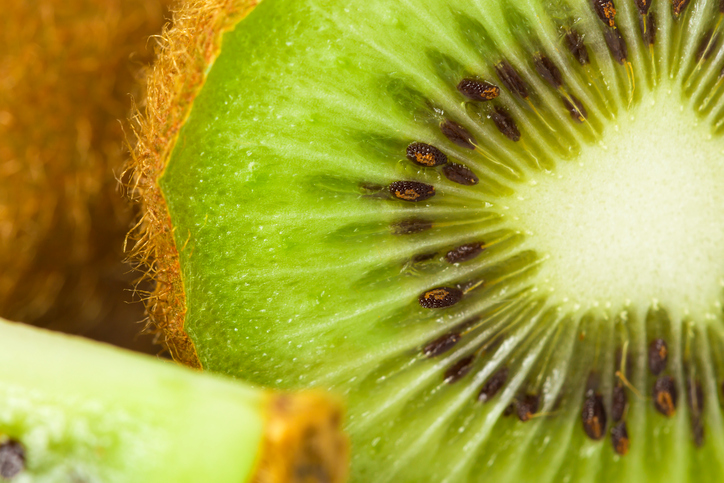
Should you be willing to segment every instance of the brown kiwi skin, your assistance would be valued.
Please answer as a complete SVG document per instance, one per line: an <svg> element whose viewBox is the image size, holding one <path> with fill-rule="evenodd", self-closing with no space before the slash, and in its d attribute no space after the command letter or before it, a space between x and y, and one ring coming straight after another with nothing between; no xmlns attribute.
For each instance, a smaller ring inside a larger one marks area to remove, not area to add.
<svg viewBox="0 0 724 483"><path fill-rule="evenodd" d="M140 72L153 58L153 44L148 37L161 31L171 0L19 0L3 3L0 19L0 64L5 74L0 81L0 282L0 316L68 332L79 333L145 351L157 352L149 338L135 338L140 326L120 326L120 322L144 317L140 304L131 304L130 277L122 261L124 235L134 216L119 192L117 178L126 156L123 129L119 120L127 117L133 99L141 96Z"/></svg>
<svg viewBox="0 0 724 483"><path fill-rule="evenodd" d="M170 215L157 181L166 167L179 132L191 108L193 101L203 85L208 68L220 52L221 36L257 6L258 0L197 0L180 3L173 13L171 25L162 32L154 65L147 78L147 90L144 102L135 107L131 117L130 128L134 135L130 158L124 168L124 181L128 196L140 211L138 219L127 235L129 258L140 275L136 283L146 283L151 286L143 299L149 319L148 330L154 332L175 361L196 368L202 368L194 344L184 329L186 305L179 255L174 239ZM209 32L199 41L197 32Z"/></svg>

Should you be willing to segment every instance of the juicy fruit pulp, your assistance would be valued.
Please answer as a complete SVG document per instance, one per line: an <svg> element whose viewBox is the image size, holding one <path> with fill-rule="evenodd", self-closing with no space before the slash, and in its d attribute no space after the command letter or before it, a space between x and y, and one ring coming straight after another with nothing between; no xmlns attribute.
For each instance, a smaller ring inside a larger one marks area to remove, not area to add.
<svg viewBox="0 0 724 483"><path fill-rule="evenodd" d="M196 482L205 481L237 483L257 480L258 474L263 472L268 482L290 482L289 470L298 470L301 464L326 475L325 481L341 482L339 470L346 458L345 441L338 428L340 413L336 403L317 393L275 394L247 387L229 380L200 375L151 358L90 342L7 322L0 318L0 359L6 369L0 378L0 479L44 483L73 481L134 482ZM306 431L314 432L314 442L304 435Z"/></svg>
<svg viewBox="0 0 724 483"><path fill-rule="evenodd" d="M672 109L669 90L661 88L651 93L635 108L618 116L616 123L606 134L602 143L583 147L575 162L561 165L549 176L537 178L528 185L516 188L516 196L504 206L526 235L528 246L546 257L538 287L550 291L552 297L570 301L566 308L583 311L602 306L614 312L625 310L630 301L643 302L660 300L676 320L687 315L698 320L715 319L721 312L722 279L724 263L720 248L724 235L724 192L719 188L724 181L724 161L722 141L711 134L690 109Z"/></svg>
<svg viewBox="0 0 724 483"><path fill-rule="evenodd" d="M724 51L718 49L724 5L717 1L552 0L463 2L334 2L268 0L223 39L223 47L181 133L161 183L173 222L187 300L186 326L203 367L278 387L325 386L348 393L354 454L352 470L357 481L458 481L535 479L539 481L722 479L721 384L724 374L721 290L724 268L716 250L724 238L721 197L724 102L721 75Z"/></svg>

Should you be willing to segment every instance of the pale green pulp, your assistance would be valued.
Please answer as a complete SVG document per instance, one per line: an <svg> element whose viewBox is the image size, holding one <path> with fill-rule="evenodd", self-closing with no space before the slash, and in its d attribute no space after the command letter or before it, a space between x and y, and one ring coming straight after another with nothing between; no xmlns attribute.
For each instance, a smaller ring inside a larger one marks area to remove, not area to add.
<svg viewBox="0 0 724 483"><path fill-rule="evenodd" d="M250 481L255 469L264 428L265 393L221 378L199 375L171 364L88 341L0 320L0 360L4 369L0 379L0 435L20 442L25 449L26 468L11 481L20 483L131 482L137 483L186 482L240 483Z"/></svg>

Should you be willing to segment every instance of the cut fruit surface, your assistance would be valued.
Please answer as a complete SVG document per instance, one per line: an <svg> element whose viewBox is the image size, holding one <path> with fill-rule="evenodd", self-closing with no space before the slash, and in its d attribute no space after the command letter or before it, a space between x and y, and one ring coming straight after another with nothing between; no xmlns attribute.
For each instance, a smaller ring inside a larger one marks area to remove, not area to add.
<svg viewBox="0 0 724 483"><path fill-rule="evenodd" d="M346 472L346 440L339 427L341 414L338 403L322 392L276 393L255 389L227 379L201 375L168 363L88 341L0 320L0 360L5 368L0 378L0 480L8 481L48 483L71 482L215 482L224 483L259 482L341 482Z"/></svg>
<svg viewBox="0 0 724 483"><path fill-rule="evenodd" d="M548 176L537 177L524 186L516 187L516 196L503 207L526 236L528 247L539 252L545 259L537 286L568 310L587 311L601 306L615 313L634 303L638 307L646 307L656 300L664 301L672 317L679 320L687 316L703 321L720 317L724 260L721 249L724 235L724 192L724 161L722 140L709 131L691 109L674 109L667 89L657 89L631 111L620 115L598 144L584 146L574 162L561 164Z"/></svg>
<svg viewBox="0 0 724 483"><path fill-rule="evenodd" d="M724 50L719 48L724 5L715 0L693 0L689 3L579 0L347 2L267 0L229 33L186 122L159 183L168 203L187 301L185 326L203 367L279 388L332 387L349 395L354 481L720 481L724 476L722 308L724 225L724 75Z"/></svg>

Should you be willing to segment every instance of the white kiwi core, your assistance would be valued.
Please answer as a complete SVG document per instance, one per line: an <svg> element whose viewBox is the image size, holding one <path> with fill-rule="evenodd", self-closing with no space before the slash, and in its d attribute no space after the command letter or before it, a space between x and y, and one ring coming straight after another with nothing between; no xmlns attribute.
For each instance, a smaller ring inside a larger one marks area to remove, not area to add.
<svg viewBox="0 0 724 483"><path fill-rule="evenodd" d="M508 212L527 237L527 244L545 259L536 285L548 292L559 302L580 310L595 308L622 310L631 305L644 309L659 302L680 317L704 320L720 317L724 277L724 137L711 134L708 125L701 123L688 106L682 106L679 93L658 89L629 111L621 113L604 131L601 145L586 145L574 162L561 162L550 176L539 178L519 189L519 196L511 201Z"/></svg>

